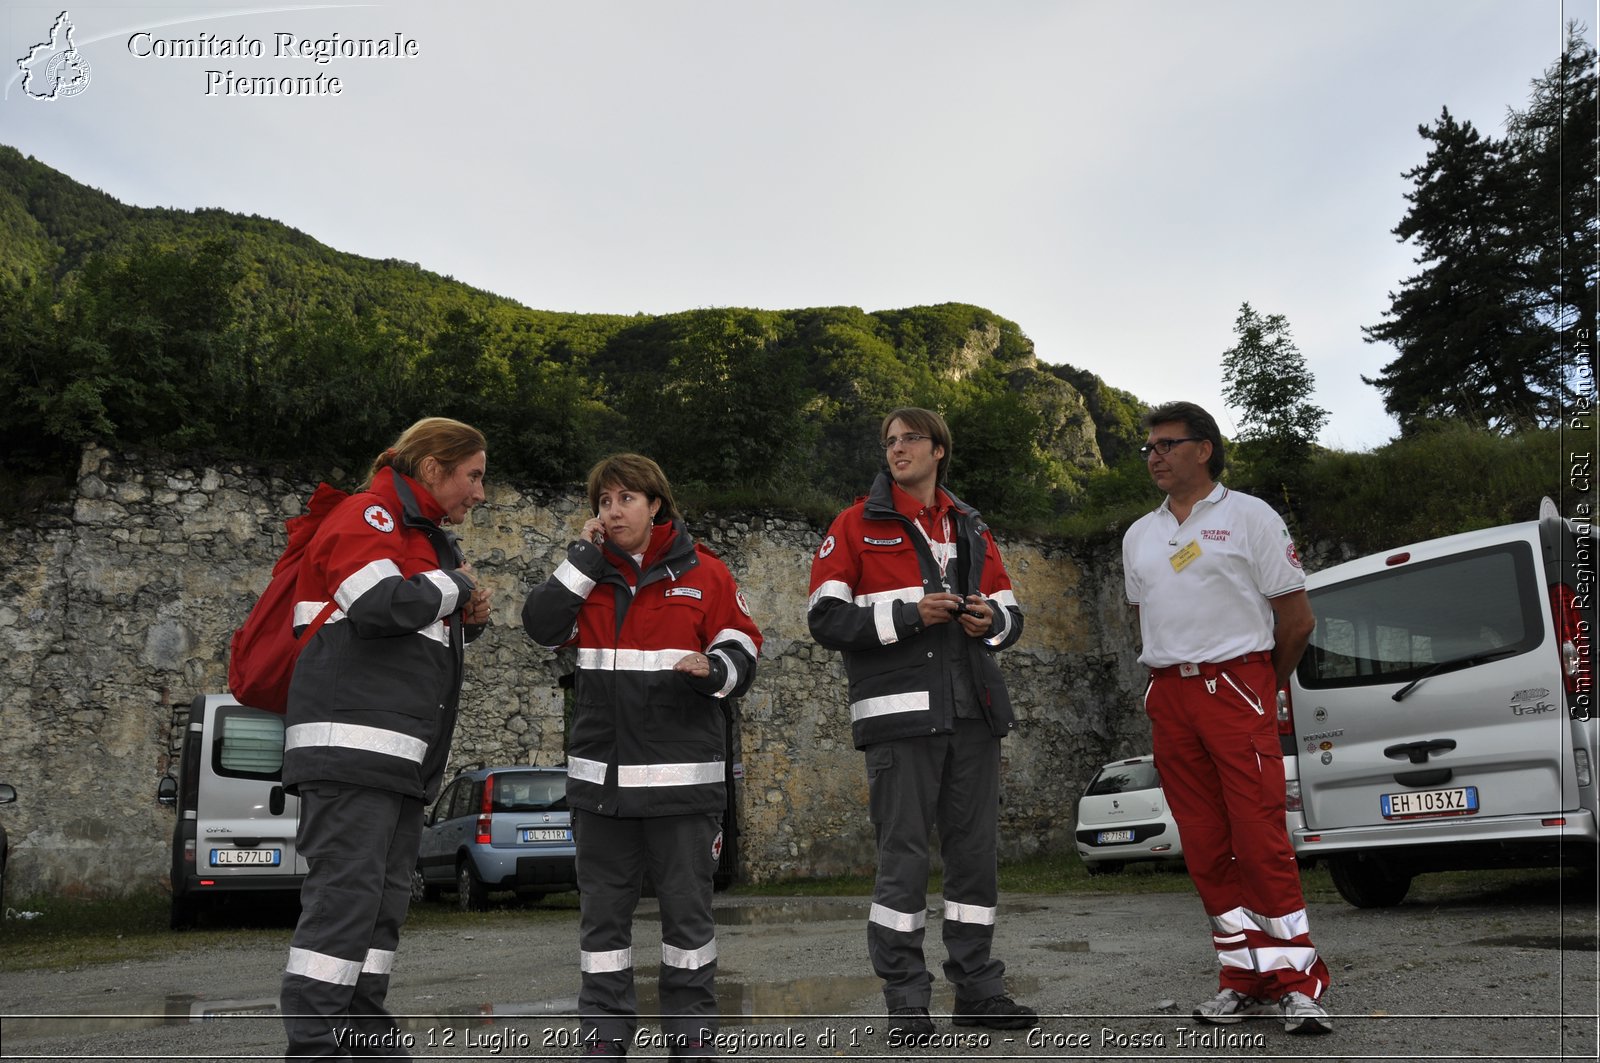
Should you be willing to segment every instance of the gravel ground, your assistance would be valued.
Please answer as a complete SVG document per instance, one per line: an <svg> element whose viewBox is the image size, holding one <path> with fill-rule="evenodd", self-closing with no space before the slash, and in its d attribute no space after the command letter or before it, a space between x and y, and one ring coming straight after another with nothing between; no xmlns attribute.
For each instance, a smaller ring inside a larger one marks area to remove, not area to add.
<svg viewBox="0 0 1600 1063"><path fill-rule="evenodd" d="M1424 895L1392 910L1365 911L1334 904L1312 905L1312 932L1336 980L1325 1000L1336 1026L1326 1037L1293 1037L1267 1019L1225 1028L1197 1026L1189 1007L1215 990L1214 959L1197 899L1191 894L1034 896L1003 897L995 952L1008 963L1008 987L1045 1017L1033 1035L951 1027L949 987L936 985L934 1043L914 1050L886 1042L878 1014L882 998L865 960L865 899L718 897L723 1055L751 1059L1191 1059L1594 1059L1597 1049L1596 913L1593 898L1562 896L1555 887L1433 902ZM285 1046L274 1003L288 936L281 947L220 948L196 934L192 949L160 960L72 970L0 974L0 1056L19 1059L279 1059ZM404 935L390 996L417 1058L556 1059L572 1057L577 984L575 912L571 933L506 917L485 919L481 927L422 927ZM642 1012L655 1010L655 907L646 900L636 924ZM929 958L941 963L937 913L929 913ZM629 1058L663 1058L666 1050L644 1042Z"/></svg>

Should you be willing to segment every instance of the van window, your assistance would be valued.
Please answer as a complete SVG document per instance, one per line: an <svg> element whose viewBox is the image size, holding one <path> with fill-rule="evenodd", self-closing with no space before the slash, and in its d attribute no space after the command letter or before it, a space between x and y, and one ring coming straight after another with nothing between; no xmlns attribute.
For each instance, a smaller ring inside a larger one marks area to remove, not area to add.
<svg viewBox="0 0 1600 1063"><path fill-rule="evenodd" d="M1116 794L1157 788L1161 784L1153 762L1141 762L1132 764L1109 766L1102 769L1086 791L1086 796Z"/></svg>
<svg viewBox="0 0 1600 1063"><path fill-rule="evenodd" d="M257 710L242 708L220 708L215 715L216 736L213 745L213 771L220 776L276 780L281 778L284 743L284 717Z"/></svg>
<svg viewBox="0 0 1600 1063"><path fill-rule="evenodd" d="M1540 591L1529 544L1515 542L1398 568L1309 591L1317 626L1297 671L1301 686L1312 689L1406 682L1427 672L1449 671L1529 651L1539 645L1543 637Z"/></svg>

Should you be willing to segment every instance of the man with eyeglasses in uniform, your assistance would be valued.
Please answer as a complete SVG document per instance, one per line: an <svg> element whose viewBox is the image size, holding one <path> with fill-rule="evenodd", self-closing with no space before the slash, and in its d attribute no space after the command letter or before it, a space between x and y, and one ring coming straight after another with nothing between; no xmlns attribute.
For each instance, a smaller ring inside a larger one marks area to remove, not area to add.
<svg viewBox="0 0 1600 1063"><path fill-rule="evenodd" d="M1205 1024L1230 1025L1254 1018L1279 1017L1289 1033L1314 1034L1331 1030L1330 1017L1318 1001L1330 982L1327 968L1311 941L1295 854L1286 832L1283 754L1276 728L1276 701L1305 649L1315 623L1299 558L1283 520L1265 502L1218 484L1224 463L1224 444L1214 418L1193 402L1172 402L1146 413L1147 442L1142 448L1152 480L1168 496L1157 509L1134 522L1123 539L1126 597L1137 611L1142 643L1139 661L1151 670L1144 704L1151 721L1156 768L1183 842L1185 862L1208 915L1219 962L1219 993L1192 1011Z"/></svg>
<svg viewBox="0 0 1600 1063"><path fill-rule="evenodd" d="M885 416L880 430L888 468L877 476L868 495L836 517L813 560L808 611L809 629L819 644L842 652L848 679L853 741L864 753L879 861L867 932L870 961L884 983L888 1034L910 1044L935 1032L929 1013L932 980L923 955L931 831L937 826L944 869L943 941L948 955L943 970L955 990L954 1025L1010 1029L1036 1026L1038 1015L1004 993L1004 964L990 956L998 903L997 862L1000 741L1016 725L1009 695L993 656L1019 639L1024 622L997 547L980 515L944 487L953 449L949 429L938 412L904 407Z"/></svg>

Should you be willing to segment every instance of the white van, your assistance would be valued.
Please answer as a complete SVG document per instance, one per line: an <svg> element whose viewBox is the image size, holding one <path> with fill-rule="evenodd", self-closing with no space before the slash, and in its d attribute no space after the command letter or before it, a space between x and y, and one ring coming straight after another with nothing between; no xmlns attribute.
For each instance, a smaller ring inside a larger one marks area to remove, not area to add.
<svg viewBox="0 0 1600 1063"><path fill-rule="evenodd" d="M1593 529L1567 522L1546 498L1538 520L1434 539L1309 574L1306 584L1317 626L1289 689L1304 821L1291 835L1299 858L1325 860L1343 899L1360 908L1399 904L1416 873L1481 867L1594 865L1597 838L1596 741L1591 647L1595 559Z"/></svg>
<svg viewBox="0 0 1600 1063"><path fill-rule="evenodd" d="M308 867L295 848L300 799L285 793L282 783L284 716L238 704L229 694L198 695L190 705L175 775L162 778L157 795L159 803L177 808L172 844L172 926L176 929L192 925L197 915L225 896L269 891L289 897L297 895Z"/></svg>

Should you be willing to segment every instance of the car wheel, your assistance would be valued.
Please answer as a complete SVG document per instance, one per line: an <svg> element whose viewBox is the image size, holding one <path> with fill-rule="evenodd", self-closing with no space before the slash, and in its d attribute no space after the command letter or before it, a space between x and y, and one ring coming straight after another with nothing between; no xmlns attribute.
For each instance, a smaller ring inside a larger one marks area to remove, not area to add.
<svg viewBox="0 0 1600 1063"><path fill-rule="evenodd" d="M485 906L488 892L469 859L461 862L458 867L457 878L458 902L460 910L468 912L482 910Z"/></svg>
<svg viewBox="0 0 1600 1063"><path fill-rule="evenodd" d="M1088 873L1091 877L1095 876L1117 874L1124 870L1125 863L1117 861L1098 861L1085 864Z"/></svg>
<svg viewBox="0 0 1600 1063"><path fill-rule="evenodd" d="M434 901L438 899L440 892L440 887L426 882L420 867L414 867L411 876L411 898L413 902Z"/></svg>
<svg viewBox="0 0 1600 1063"><path fill-rule="evenodd" d="M1413 876L1411 872L1379 857L1368 855L1327 857L1329 874L1334 886L1345 901L1358 908L1378 908L1398 905L1408 892Z"/></svg>

